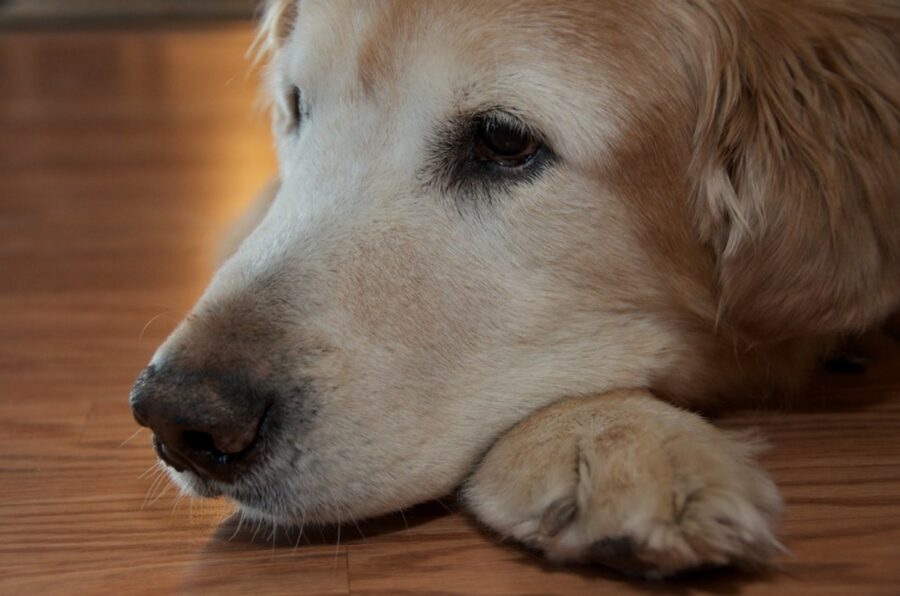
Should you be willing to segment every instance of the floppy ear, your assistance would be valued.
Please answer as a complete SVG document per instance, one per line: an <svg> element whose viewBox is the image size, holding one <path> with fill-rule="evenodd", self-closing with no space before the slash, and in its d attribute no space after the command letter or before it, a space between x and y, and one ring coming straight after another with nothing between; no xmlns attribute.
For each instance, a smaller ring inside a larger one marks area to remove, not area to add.
<svg viewBox="0 0 900 596"><path fill-rule="evenodd" d="M713 2L704 17L713 32L700 82L700 101L692 175L696 183L695 208L702 238L710 245L717 259L720 316L755 340L776 340L806 334L845 333L876 324L900 298L900 70L900 4L887 1L866 3L868 14L851 2L842 10L836 3L762 2L741 8L740 3Z"/></svg>

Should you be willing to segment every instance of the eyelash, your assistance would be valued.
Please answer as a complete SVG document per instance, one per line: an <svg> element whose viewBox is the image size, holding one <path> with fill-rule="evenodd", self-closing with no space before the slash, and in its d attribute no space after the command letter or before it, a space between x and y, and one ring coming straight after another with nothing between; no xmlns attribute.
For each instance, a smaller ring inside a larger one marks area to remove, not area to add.
<svg viewBox="0 0 900 596"><path fill-rule="evenodd" d="M302 93L296 86L291 89L287 99L289 111L291 118L291 129L298 129L304 118L304 112L302 108Z"/></svg>

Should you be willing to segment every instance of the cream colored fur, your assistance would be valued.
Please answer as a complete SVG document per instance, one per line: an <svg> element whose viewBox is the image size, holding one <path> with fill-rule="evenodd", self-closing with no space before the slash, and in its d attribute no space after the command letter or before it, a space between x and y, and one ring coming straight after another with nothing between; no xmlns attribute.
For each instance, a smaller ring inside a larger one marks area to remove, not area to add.
<svg viewBox="0 0 900 596"><path fill-rule="evenodd" d="M563 562L589 560L659 576L702 564L764 564L777 549L778 492L753 460L751 441L720 431L689 411L797 391L836 337L879 324L900 302L899 11L895 2L712 1L332 2L270 1L260 40L268 59L281 173L257 213L262 219L221 268L191 315L156 354L154 362L202 363L212 358L240 359L257 376L305 396L281 410L285 438L276 452L249 477L228 486L173 473L180 485L203 494L226 494L250 514L280 522L341 521L397 510L464 486L464 499L482 522ZM512 185L487 203L470 203L434 180L430 156L448 119L504 105L544 134L558 159L530 183ZM302 90L303 123L292 124L292 87Z"/></svg>

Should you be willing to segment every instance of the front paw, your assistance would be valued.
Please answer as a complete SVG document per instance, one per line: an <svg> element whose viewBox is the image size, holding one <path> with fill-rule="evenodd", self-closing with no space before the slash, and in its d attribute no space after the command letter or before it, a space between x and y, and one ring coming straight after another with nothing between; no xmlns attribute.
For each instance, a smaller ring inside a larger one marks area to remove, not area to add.
<svg viewBox="0 0 900 596"><path fill-rule="evenodd" d="M552 560L567 563L598 563L643 576L661 577L694 567L730 565L757 567L765 565L780 547L773 530L782 502L774 484L752 459L755 449L752 442L714 428L699 417L661 402L644 392L621 392L592 398L567 400L537 413L503 436L485 457L464 488L464 497L472 511L491 528L537 549Z"/></svg>

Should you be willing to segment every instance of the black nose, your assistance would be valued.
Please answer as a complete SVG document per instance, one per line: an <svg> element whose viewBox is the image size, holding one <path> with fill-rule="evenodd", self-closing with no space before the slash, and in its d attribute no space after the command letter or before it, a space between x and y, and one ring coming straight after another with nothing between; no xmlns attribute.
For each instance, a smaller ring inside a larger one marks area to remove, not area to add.
<svg viewBox="0 0 900 596"><path fill-rule="evenodd" d="M139 424L150 428L154 434L154 446L160 458L178 471L188 470L201 477L230 482L247 469L260 455L268 410L273 401L271 394L260 391L243 375L222 371L185 371L172 367L151 365L142 372L134 384L130 398L133 415Z"/></svg>

